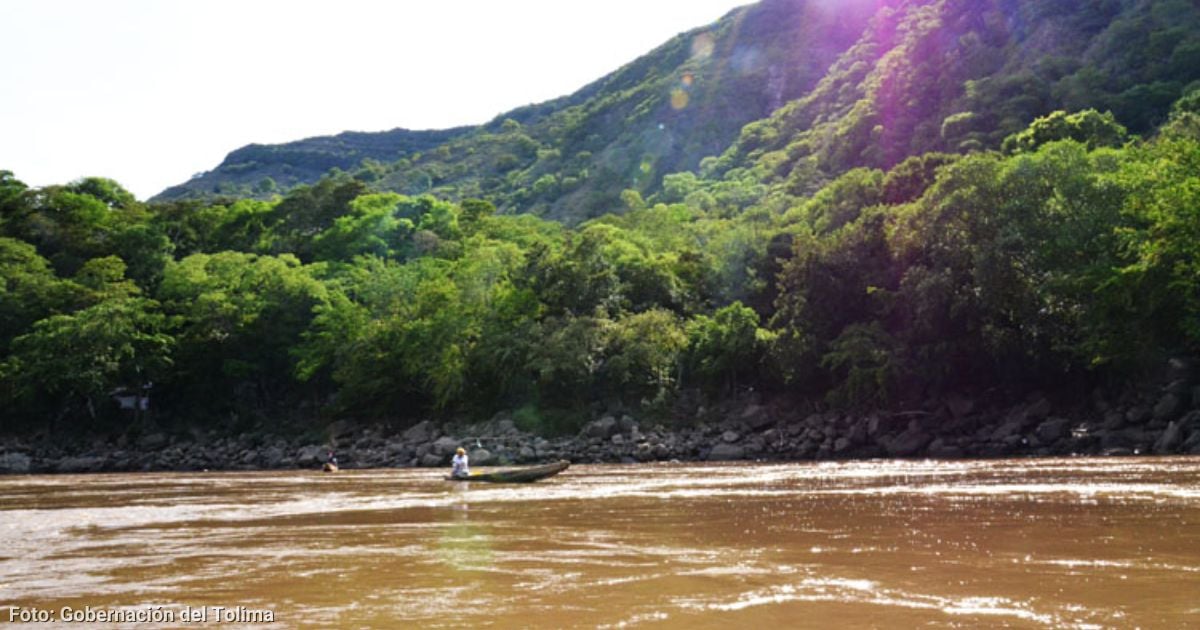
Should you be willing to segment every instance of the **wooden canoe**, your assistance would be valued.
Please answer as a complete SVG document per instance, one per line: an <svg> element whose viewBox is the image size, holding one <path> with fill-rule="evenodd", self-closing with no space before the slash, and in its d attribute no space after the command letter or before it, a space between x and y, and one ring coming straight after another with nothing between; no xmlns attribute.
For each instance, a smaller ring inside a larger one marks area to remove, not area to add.
<svg viewBox="0 0 1200 630"><path fill-rule="evenodd" d="M553 463L539 466L489 472L474 473L465 477L446 476L445 479L451 481L476 481L498 483L527 483L550 477L568 468L570 464L568 461L563 460Z"/></svg>

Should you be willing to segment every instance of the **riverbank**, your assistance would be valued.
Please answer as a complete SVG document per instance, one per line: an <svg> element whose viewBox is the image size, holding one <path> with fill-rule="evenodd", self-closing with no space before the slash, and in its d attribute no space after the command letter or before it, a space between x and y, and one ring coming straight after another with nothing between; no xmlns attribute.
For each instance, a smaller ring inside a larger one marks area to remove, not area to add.
<svg viewBox="0 0 1200 630"><path fill-rule="evenodd" d="M401 432L336 423L324 439L280 435L152 432L136 438L98 438L78 444L52 438L0 440L0 473L78 473L82 472L235 470L319 468L333 450L343 468L409 467L442 467L460 445L468 449L473 466L532 464L565 459L576 463L741 460L834 460L884 458L928 458L941 459L1081 455L1101 456L1200 454L1200 386L1189 379L1177 379L1137 395L1125 395L1120 403L1108 403L1099 396L1085 404L1054 402L1038 394L1009 406L985 405L969 398L950 398L917 410L880 410L863 413L799 410L795 403L782 398L764 402L753 396L712 409L699 408L687 427L644 422L628 413L606 413L589 423L576 435L550 438L519 430L508 412L500 412L488 421L468 424L421 422Z"/></svg>

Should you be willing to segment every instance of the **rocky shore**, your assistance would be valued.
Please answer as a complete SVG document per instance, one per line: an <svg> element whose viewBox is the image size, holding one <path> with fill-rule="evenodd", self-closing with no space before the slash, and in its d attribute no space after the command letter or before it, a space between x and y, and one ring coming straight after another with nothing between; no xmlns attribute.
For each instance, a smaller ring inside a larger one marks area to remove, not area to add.
<svg viewBox="0 0 1200 630"><path fill-rule="evenodd" d="M520 431L504 414L484 424L457 428L423 422L398 435L386 435L374 428L361 429L322 443L257 435L182 437L155 432L129 444L118 441L69 446L8 440L0 453L0 473L67 473L108 471L318 469L333 449L343 468L446 466L456 447L467 446L474 466L528 464L566 459L576 463L729 460L830 460L886 457L951 459L1022 456L1200 454L1200 408L1193 402L1186 406L1179 395L1168 394L1156 405L1109 410L1094 420L1078 420L1056 415L1052 405L1043 399L1017 406L1000 415L974 414L968 401L948 405L941 411L879 412L863 415L828 412L795 417L764 405L750 404L725 421L672 430L659 426L644 428L630 415L606 415L590 423L577 436L549 439Z"/></svg>
<svg viewBox="0 0 1200 630"><path fill-rule="evenodd" d="M626 413L606 413L586 425L576 436L548 438L520 431L508 413L500 413L486 422L463 425L442 425L426 420L398 433L337 423L324 441L284 436L149 433L138 438L98 439L88 443L70 444L55 440L0 439L0 473L68 473L113 471L319 469L332 449L343 468L409 467L445 467L457 446L467 447L473 466L533 464L564 459L577 463L670 461L761 460L789 461L863 459L884 457L941 459L1087 455L1115 456L1189 454L1200 455L1200 386L1186 369L1178 379L1110 404L1097 394L1088 404L1057 405L1041 395L1002 407L983 405L969 398L950 398L921 410L883 411L857 414L833 411L800 412L783 400L764 403L752 398L719 409L698 411L696 420L681 428L645 423Z"/></svg>

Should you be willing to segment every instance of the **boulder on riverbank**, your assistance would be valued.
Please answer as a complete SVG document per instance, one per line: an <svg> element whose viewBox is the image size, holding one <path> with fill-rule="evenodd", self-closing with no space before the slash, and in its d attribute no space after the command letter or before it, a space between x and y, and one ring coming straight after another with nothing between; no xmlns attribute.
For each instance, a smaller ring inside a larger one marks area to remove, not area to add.
<svg viewBox="0 0 1200 630"><path fill-rule="evenodd" d="M30 473L32 461L29 456L23 453L15 452L8 452L0 454L0 473L13 474L19 474Z"/></svg>
<svg viewBox="0 0 1200 630"><path fill-rule="evenodd" d="M720 443L713 447L708 454L707 459L711 461L728 461L744 459L746 455L744 447L726 443Z"/></svg>

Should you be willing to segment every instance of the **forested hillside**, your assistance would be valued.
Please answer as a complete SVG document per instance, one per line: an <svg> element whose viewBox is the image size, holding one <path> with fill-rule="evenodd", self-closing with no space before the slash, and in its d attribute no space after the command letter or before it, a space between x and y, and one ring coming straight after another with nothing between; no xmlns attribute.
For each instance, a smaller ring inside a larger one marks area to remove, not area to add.
<svg viewBox="0 0 1200 630"><path fill-rule="evenodd" d="M598 409L624 407L684 423L695 406L751 390L844 408L912 406L953 392L1007 394L1099 383L1135 383L1166 358L1200 352L1200 83L1200 11L1189 1L943 1L877 3L771 2L736 11L712 28L687 34L569 98L512 113L392 163L366 162L269 197L204 197L142 202L102 177L32 190L7 171L0 175L0 394L4 431L46 428L128 426L131 415L118 410L114 393L146 392L155 421L244 426L333 419L406 423L431 415L476 417L511 408L522 427L543 431L574 430ZM739 48L756 61L738 73Z"/></svg>
<svg viewBox="0 0 1200 630"><path fill-rule="evenodd" d="M1167 118L1170 107L1190 83L1200 79L1200 12L1191 1L1094 1L944 0L936 2L905 2L879 12L862 38L842 57L812 92L775 112L769 119L746 126L734 146L706 169L709 174L749 166L770 179L786 181L790 191L810 192L828 177L858 166L888 168L907 157L933 151L963 152L1000 148L1003 139L1054 110L1078 111L1089 108L1112 112L1132 133L1150 133Z"/></svg>

